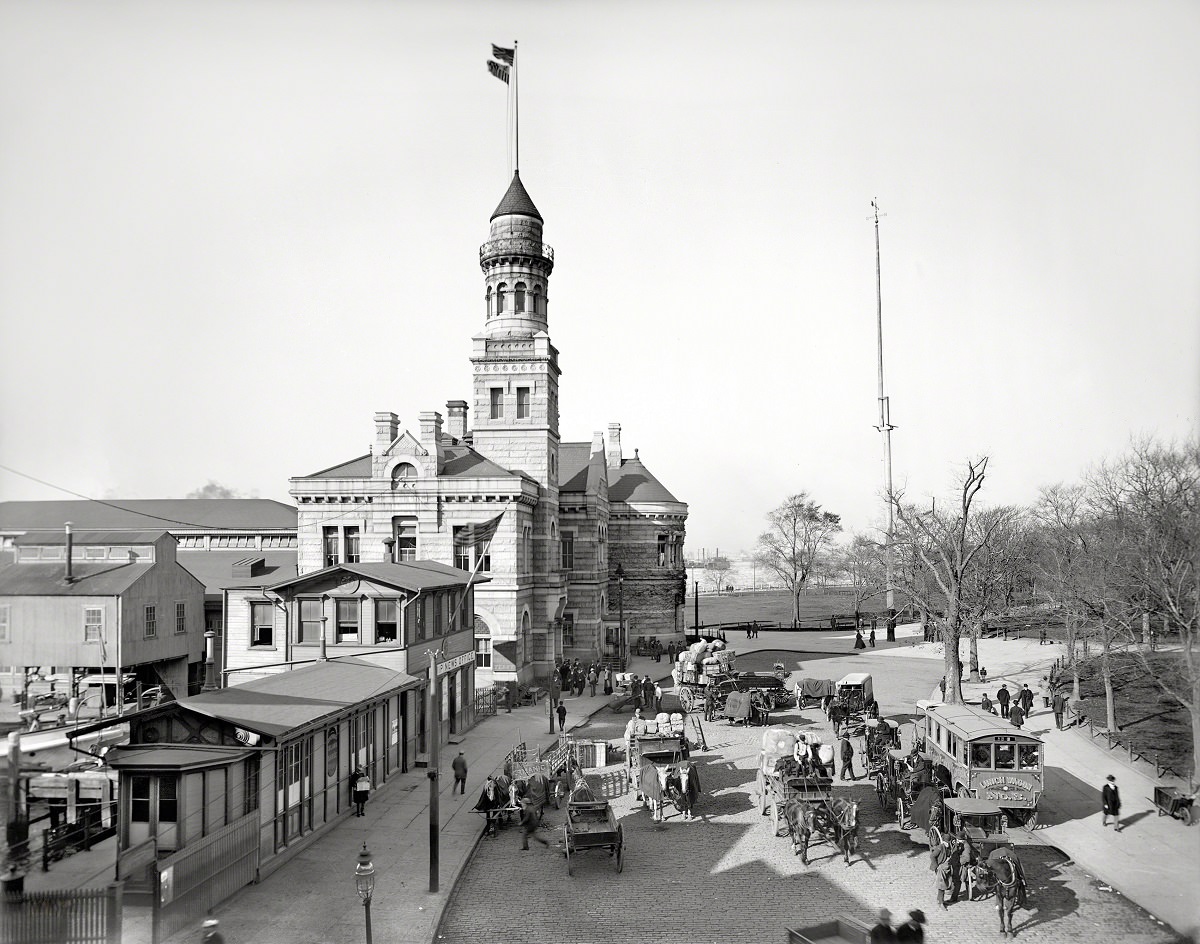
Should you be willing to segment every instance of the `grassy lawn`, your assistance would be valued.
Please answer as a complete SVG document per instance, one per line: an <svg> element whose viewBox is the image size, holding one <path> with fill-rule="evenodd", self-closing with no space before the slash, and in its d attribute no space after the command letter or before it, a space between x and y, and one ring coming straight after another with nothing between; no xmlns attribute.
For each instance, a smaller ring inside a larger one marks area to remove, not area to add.
<svg viewBox="0 0 1200 944"><path fill-rule="evenodd" d="M715 595L701 595L699 601L700 622L705 625L727 622L753 621L790 623L792 616L792 598L787 590ZM826 619L833 614L852 614L854 610L853 596L848 593L824 592L813 590L800 598L800 619ZM883 609L882 599L874 596L862 604L861 611L865 613ZM689 626L694 622L695 598L688 597L685 620Z"/></svg>
<svg viewBox="0 0 1200 944"><path fill-rule="evenodd" d="M1134 749L1153 761L1156 752L1181 775L1185 775L1192 765L1192 737L1190 719L1184 708L1167 701L1161 690L1135 655L1118 654L1113 657L1114 692L1117 722L1121 730L1122 744L1132 741ZM1098 662L1090 662L1081 666L1081 693L1084 713L1099 725L1106 717L1104 686ZM1159 674L1172 671L1179 655L1171 653L1151 654L1151 664Z"/></svg>

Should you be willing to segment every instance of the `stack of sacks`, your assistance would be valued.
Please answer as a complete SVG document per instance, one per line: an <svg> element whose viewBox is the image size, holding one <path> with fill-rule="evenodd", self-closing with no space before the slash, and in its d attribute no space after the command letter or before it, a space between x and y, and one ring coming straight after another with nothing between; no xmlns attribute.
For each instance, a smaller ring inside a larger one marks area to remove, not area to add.
<svg viewBox="0 0 1200 944"><path fill-rule="evenodd" d="M828 768L832 767L834 756L834 750L832 745L823 744L819 746L818 755L821 763Z"/></svg>
<svg viewBox="0 0 1200 944"><path fill-rule="evenodd" d="M788 728L780 726L767 727L762 736L762 771L769 773L774 771L777 760L781 757L792 757L796 749L797 734Z"/></svg>
<svg viewBox="0 0 1200 944"><path fill-rule="evenodd" d="M685 719L682 713L676 712L668 716L672 734L678 736L682 736L685 732Z"/></svg>
<svg viewBox="0 0 1200 944"><path fill-rule="evenodd" d="M645 734L647 730L647 723L643 720L637 720L634 724L634 733L637 737Z"/></svg>
<svg viewBox="0 0 1200 944"><path fill-rule="evenodd" d="M657 721L651 720L643 722L645 734L650 735L657 734L659 727Z"/></svg>

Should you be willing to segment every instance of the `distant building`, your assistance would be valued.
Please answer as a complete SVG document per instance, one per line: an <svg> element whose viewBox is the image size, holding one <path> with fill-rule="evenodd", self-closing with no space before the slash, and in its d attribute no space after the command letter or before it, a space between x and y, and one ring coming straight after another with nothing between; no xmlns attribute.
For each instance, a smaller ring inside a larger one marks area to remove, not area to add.
<svg viewBox="0 0 1200 944"><path fill-rule="evenodd" d="M472 340L472 400L449 400L445 412L421 412L415 425L404 429L395 413L376 413L372 452L291 481L291 494L297 503L300 574L335 565L432 560L488 575L491 581L477 590L472 618L479 683L529 681L546 676L558 658L619 657L618 614L623 609L628 636L670 636L682 633L683 553L687 508L653 476L638 456L624 458L618 424L580 444L559 441L559 356L548 335L549 278L555 263L553 250L542 242L543 219L516 174L491 219L489 238L479 250L484 279L484 326ZM490 548L455 547L455 535L502 515Z"/></svg>
<svg viewBox="0 0 1200 944"><path fill-rule="evenodd" d="M114 674L112 700L122 702L125 689L114 682L127 673L146 686L163 686L178 698L189 692L189 666L195 674L203 655L204 586L177 561L175 538L161 531L93 531L32 533L13 538L14 563L0 569L0 661L22 685L30 668L68 674L73 689L80 677L107 672Z"/></svg>

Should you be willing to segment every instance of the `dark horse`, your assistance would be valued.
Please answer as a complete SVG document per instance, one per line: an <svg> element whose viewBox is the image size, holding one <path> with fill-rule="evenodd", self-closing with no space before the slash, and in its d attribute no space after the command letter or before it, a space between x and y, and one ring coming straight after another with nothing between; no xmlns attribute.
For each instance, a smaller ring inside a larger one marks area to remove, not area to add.
<svg viewBox="0 0 1200 944"><path fill-rule="evenodd" d="M1013 914L1016 908L1025 906L1027 898L1026 883L1022 866L1011 849L1004 847L993 850L985 862L976 867L976 874L982 878L981 886L995 889L1001 934L1006 938L1013 935Z"/></svg>
<svg viewBox="0 0 1200 944"><path fill-rule="evenodd" d="M792 840L794 854L799 853L805 866L809 862L807 852L811 837L816 833L831 841L843 855L847 867L857 847L857 802L840 797L815 803L801 799L789 799L784 805L784 815Z"/></svg>

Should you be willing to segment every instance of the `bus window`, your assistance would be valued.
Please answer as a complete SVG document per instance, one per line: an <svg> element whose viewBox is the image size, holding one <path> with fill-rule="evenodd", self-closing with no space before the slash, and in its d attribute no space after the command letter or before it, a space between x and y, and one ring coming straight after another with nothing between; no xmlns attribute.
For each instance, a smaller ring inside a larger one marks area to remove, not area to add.
<svg viewBox="0 0 1200 944"><path fill-rule="evenodd" d="M1035 770L1039 769L1039 749L1038 745L1019 745L1019 768L1022 770Z"/></svg>
<svg viewBox="0 0 1200 944"><path fill-rule="evenodd" d="M995 769L1000 770L1010 770L1015 769L1015 745L1011 743L997 743L995 746Z"/></svg>
<svg viewBox="0 0 1200 944"><path fill-rule="evenodd" d="M988 769L992 768L992 744L989 742L972 744L970 748L971 755L970 762L971 766L975 768Z"/></svg>

